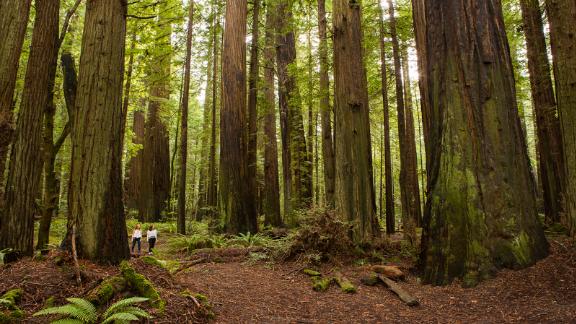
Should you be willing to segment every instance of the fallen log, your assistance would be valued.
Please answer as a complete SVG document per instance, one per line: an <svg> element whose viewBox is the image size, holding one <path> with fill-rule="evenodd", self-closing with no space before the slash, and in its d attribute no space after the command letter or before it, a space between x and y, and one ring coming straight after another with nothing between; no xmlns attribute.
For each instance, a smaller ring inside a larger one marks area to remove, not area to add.
<svg viewBox="0 0 576 324"><path fill-rule="evenodd" d="M207 259L205 258L200 258L200 259L189 261L181 261L181 266L175 271L171 274L175 275L195 265L203 263L207 261Z"/></svg>
<svg viewBox="0 0 576 324"><path fill-rule="evenodd" d="M402 287L391 279L383 275L378 275L378 277L386 287L392 291L405 303L409 306L415 306L419 305L419 303L417 299L416 299L402 288Z"/></svg>
<svg viewBox="0 0 576 324"><path fill-rule="evenodd" d="M396 266L379 265L376 265L372 266L372 271L377 272L375 273L381 274L391 279L396 280L398 279L403 280L405 277L404 273Z"/></svg>
<svg viewBox="0 0 576 324"><path fill-rule="evenodd" d="M356 292L356 288L343 274L339 272L335 272L334 274L334 278L339 286L340 286L342 291L348 293L354 293Z"/></svg>

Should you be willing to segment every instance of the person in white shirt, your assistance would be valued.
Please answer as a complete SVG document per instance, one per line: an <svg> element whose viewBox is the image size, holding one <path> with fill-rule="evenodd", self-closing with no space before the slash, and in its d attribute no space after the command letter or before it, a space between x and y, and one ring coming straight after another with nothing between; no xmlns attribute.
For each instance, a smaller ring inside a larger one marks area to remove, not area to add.
<svg viewBox="0 0 576 324"><path fill-rule="evenodd" d="M133 254L134 252L134 248L137 243L138 251L138 255L140 255L141 251L141 239L142 237L141 226L140 224L136 224L132 236L132 246L131 250Z"/></svg>
<svg viewBox="0 0 576 324"><path fill-rule="evenodd" d="M148 230L147 233L147 237L149 246L149 250L148 254L152 255L153 254L153 250L155 246L157 239L157 231L154 227L154 225L150 225Z"/></svg>

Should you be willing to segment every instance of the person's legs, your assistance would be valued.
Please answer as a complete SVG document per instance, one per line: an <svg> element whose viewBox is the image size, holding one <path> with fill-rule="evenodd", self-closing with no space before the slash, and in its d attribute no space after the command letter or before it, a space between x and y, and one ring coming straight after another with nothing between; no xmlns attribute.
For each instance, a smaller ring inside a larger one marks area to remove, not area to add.
<svg viewBox="0 0 576 324"><path fill-rule="evenodd" d="M137 239L138 249L138 254L141 254L141 239L139 238Z"/></svg>
<svg viewBox="0 0 576 324"><path fill-rule="evenodd" d="M134 248L136 244L136 240L134 237L132 240L131 252L133 253L134 252Z"/></svg>
<svg viewBox="0 0 576 324"><path fill-rule="evenodd" d="M149 246L149 253L152 253L153 252L153 248L155 247L156 238L151 238L148 240Z"/></svg>

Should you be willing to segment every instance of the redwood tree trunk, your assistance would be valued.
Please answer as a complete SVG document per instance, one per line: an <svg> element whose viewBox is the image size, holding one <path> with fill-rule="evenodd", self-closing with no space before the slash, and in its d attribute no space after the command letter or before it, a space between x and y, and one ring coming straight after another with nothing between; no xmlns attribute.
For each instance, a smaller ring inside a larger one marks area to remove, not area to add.
<svg viewBox="0 0 576 324"><path fill-rule="evenodd" d="M330 208L334 208L335 165L331 115L329 84L329 78L328 73L329 69L328 58L328 47L326 31L327 27L326 11L325 6L325 0L318 0L318 25L320 42L319 47L320 75L319 89L320 103L320 110L322 122L321 130L322 134L322 153L324 176L324 180L326 200L326 205Z"/></svg>
<svg viewBox="0 0 576 324"><path fill-rule="evenodd" d="M540 7L538 0L520 0L522 10L528 57L528 66L530 73L531 90L537 126L540 180L543 190L545 215L548 222L560 222L561 202L564 174L563 155L559 121L556 112L556 102L552 82Z"/></svg>
<svg viewBox="0 0 576 324"><path fill-rule="evenodd" d="M75 116L72 131L72 147L71 180L69 194L69 211L77 227L79 255L88 259L104 262L116 263L129 257L128 241L122 198L121 164L122 112L122 91L124 72L124 58L126 23L126 2L122 0L103 0L87 2L84 28Z"/></svg>
<svg viewBox="0 0 576 324"><path fill-rule="evenodd" d="M491 275L497 267L520 268L528 266L547 255L548 245L537 217L534 185L516 103L513 73L499 0L490 0L480 3L470 0L426 2L427 72L430 77L427 96L431 104L430 155L430 190L427 202L422 254L423 278L426 283L447 284L455 278L462 278L464 285L471 286Z"/></svg>
<svg viewBox="0 0 576 324"><path fill-rule="evenodd" d="M210 144L208 170L207 204L210 209L210 213L211 217L215 217L218 203L217 179L218 179L216 163L217 128L217 123L218 91L220 87L218 70L218 66L222 63L219 59L220 38L218 37L220 28L220 8L216 7L216 22L213 37L213 55L212 88L211 113Z"/></svg>
<svg viewBox="0 0 576 324"><path fill-rule="evenodd" d="M182 101L181 129L180 152L180 174L178 200L178 233L184 235L186 232L186 192L187 158L188 152L187 148L188 144L188 119L189 101L191 57L193 30L194 3L192 0L189 4L188 26L186 44L186 49L185 68Z"/></svg>
<svg viewBox="0 0 576 324"><path fill-rule="evenodd" d="M392 165L392 160L390 142L390 127L389 112L388 89L388 83L386 67L385 45L384 41L385 37L383 17L383 11L380 3L379 6L379 37L381 60L381 88L383 103L383 117L384 139L385 188L386 232L388 235L395 233L395 217L394 194L394 189Z"/></svg>
<svg viewBox="0 0 576 324"><path fill-rule="evenodd" d="M280 202L278 162L277 136L276 131L276 107L274 81L274 66L275 60L274 37L273 31L275 25L274 20L275 18L273 11L269 5L266 14L266 26L264 56L264 60L265 64L264 69L264 105L265 109L264 118L264 132L265 136L264 161L264 192L263 207L265 218L265 224L275 226L282 226L282 220L280 210Z"/></svg>
<svg viewBox="0 0 576 324"><path fill-rule="evenodd" d="M13 98L19 64L19 61L28 22L31 0L3 0L0 4L0 46L0 190L2 190L4 185L4 174L7 156L12 137L13 129L13 119L12 114L14 106ZM3 193L0 191L0 204L1 202ZM0 229L2 221L0 217Z"/></svg>
<svg viewBox="0 0 576 324"><path fill-rule="evenodd" d="M552 49L557 103L562 136L564 157L564 169L566 185L565 187L563 207L564 217L563 223L567 225L572 235L576 237L576 108L576 34L573 23L576 19L576 2L572 0L547 0L546 3L550 26L551 45Z"/></svg>
<svg viewBox="0 0 576 324"><path fill-rule="evenodd" d="M21 251L28 255L32 255L33 251L34 229L34 217L37 212L36 201L39 193L43 159L37 153L41 151L42 143L42 127L43 113L49 103L55 77L57 63L59 14L60 0L48 0L36 3L36 13L30 53L14 140L12 145L8 176L5 193L0 225L0 249L4 247L11 247Z"/></svg>
<svg viewBox="0 0 576 324"><path fill-rule="evenodd" d="M221 133L220 140L221 153L220 164L220 205L221 213L224 217L227 231L231 233L257 233L257 221L256 208L253 191L246 188L246 184L250 181L248 167L248 138L244 126L247 120L246 97L246 44L247 0L226 0L226 18L222 64L223 91L220 124Z"/></svg>
<svg viewBox="0 0 576 324"><path fill-rule="evenodd" d="M248 161L249 181L247 184L253 192L257 192L257 183L256 179L257 169L257 121L257 100L259 77L259 22L260 0L253 0L252 21L252 41L250 52L250 59L248 87L249 87L248 100Z"/></svg>
<svg viewBox="0 0 576 324"><path fill-rule="evenodd" d="M362 33L361 22L361 9L359 3L353 3L346 0L334 0L333 5L334 51L335 104L335 168L336 172L335 189L335 203L336 209L345 220L352 222L351 235L356 242L370 242L374 237L379 235L380 231L376 216L375 196L373 182L371 143L367 83L366 73L363 61Z"/></svg>
<svg viewBox="0 0 576 324"><path fill-rule="evenodd" d="M144 160L143 157L143 152L140 148L130 159L127 166L127 170L126 179L124 183L125 191L125 204L130 209L137 209L139 205L139 200L141 189L141 181ZM136 110L133 114L133 121L132 128L133 134L132 143L138 145L144 145L145 127L145 116L144 112L140 110Z"/></svg>
<svg viewBox="0 0 576 324"><path fill-rule="evenodd" d="M415 157L414 155L414 162L410 155L409 143L406 124L406 111L404 99L404 89L402 79L400 51L396 28L396 20L394 12L394 5L391 0L388 0L388 4L390 16L390 31L392 39L395 74L398 127L400 154L400 188L402 212L402 220L404 236L410 244L415 244L416 237L416 233L415 229L417 220L420 218L420 209L419 188L413 182L418 179L412 175L412 165L416 166Z"/></svg>

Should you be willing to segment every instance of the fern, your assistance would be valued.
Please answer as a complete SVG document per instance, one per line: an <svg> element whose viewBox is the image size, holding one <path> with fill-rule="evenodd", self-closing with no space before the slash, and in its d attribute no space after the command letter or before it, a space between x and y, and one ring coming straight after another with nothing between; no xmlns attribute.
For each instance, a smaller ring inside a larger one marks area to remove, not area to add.
<svg viewBox="0 0 576 324"><path fill-rule="evenodd" d="M99 316L98 312L95 306L87 300L79 298L67 298L68 304L61 306L46 308L34 314L34 316L61 315L65 317L52 322L52 324L90 324L97 323L99 319L104 323L128 323L132 321L136 321L142 318L152 318L147 312L140 308L132 305L149 300L148 298L138 297L133 297L120 300L108 308L104 313Z"/></svg>

